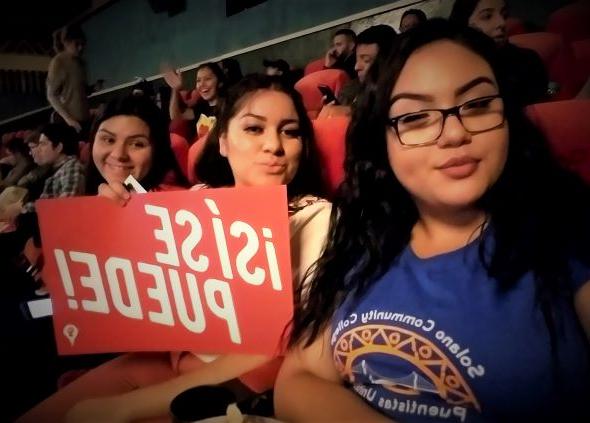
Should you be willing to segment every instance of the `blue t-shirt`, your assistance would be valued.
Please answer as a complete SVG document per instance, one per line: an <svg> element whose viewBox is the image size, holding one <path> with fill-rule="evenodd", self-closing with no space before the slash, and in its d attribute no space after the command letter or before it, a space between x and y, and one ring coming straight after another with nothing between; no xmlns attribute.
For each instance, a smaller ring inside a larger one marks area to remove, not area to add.
<svg viewBox="0 0 590 423"><path fill-rule="evenodd" d="M427 259L418 258L408 246L386 274L356 303L346 302L338 309L332 322L331 344L334 362L342 377L350 383L350 388L373 407L400 422L440 422L529 421L536 416L541 422L553 415L559 421L590 421L590 347L576 315L571 298L564 298L557 306L558 346L558 371L551 356L550 339L543 315L535 299L534 277L530 271L510 291L499 291L497 281L488 276L479 258L479 242L473 242L463 248ZM573 272L577 288L590 279L590 269L577 265Z"/></svg>

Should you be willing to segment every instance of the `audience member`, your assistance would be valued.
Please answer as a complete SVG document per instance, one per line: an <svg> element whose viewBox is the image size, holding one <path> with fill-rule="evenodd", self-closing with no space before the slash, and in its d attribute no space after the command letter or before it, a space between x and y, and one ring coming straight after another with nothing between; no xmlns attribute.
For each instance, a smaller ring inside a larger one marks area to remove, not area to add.
<svg viewBox="0 0 590 423"><path fill-rule="evenodd" d="M271 76L277 76L275 75L282 76L287 74L290 70L290 65L286 61L282 59L273 60L267 59L263 59L263 65L265 68L265 74Z"/></svg>
<svg viewBox="0 0 590 423"><path fill-rule="evenodd" d="M391 49L397 34L393 28L387 25L376 25L366 29L358 34L357 38L355 70L357 74L357 78L351 80L346 84L343 87L337 98L337 104L329 104L323 107L318 117L325 118L351 114L351 106L355 104L357 98L360 93L368 72L378 57L386 57Z"/></svg>
<svg viewBox="0 0 590 423"><path fill-rule="evenodd" d="M254 75L245 78L231 89L221 108L218 123L208 138L203 157L198 166L199 179L210 187L231 186L257 186L286 184L288 189L293 277L296 286L323 247L330 211L329 203L321 199L320 169L317 164L312 127L300 97L292 88L283 86L279 79L262 75ZM261 392L272 387L277 366L276 362L269 363L270 357L255 355L201 356L188 352L142 353L126 354L83 375L20 418L18 422L62 421L67 411L75 405L68 415L69 422L104 421L130 421L166 415L172 399L181 392L196 385L220 384L242 376L241 382L256 392ZM112 180L100 193L122 203L126 201L124 189L118 181Z"/></svg>
<svg viewBox="0 0 590 423"><path fill-rule="evenodd" d="M164 75L165 80L172 90L169 107L170 119L178 119L190 120L190 130L188 136L189 143L195 141L195 135L198 135L197 129L197 125L201 116L208 117L216 117L220 99L224 96L225 90L225 75L221 69L217 64L209 62L199 65L196 70L196 83L195 88L199 97L198 101L192 108L188 108L184 105L180 95L180 91L182 87L182 79L179 71L167 70Z"/></svg>
<svg viewBox="0 0 590 423"><path fill-rule="evenodd" d="M403 33L427 21L427 16L422 10L418 9L407 9L402 15L400 22L399 28L399 32Z"/></svg>
<svg viewBox="0 0 590 423"><path fill-rule="evenodd" d="M288 62L282 59L272 60L266 59L262 61L265 68L265 74L271 76L279 76L286 85L294 85L295 83L292 76L291 68Z"/></svg>
<svg viewBox="0 0 590 423"><path fill-rule="evenodd" d="M502 79L491 40L468 27L456 27L437 19L401 35L395 49L364 92L348 132L344 182L335 201L328 242L293 319L292 348L282 366L274 389L277 418L286 421L423 422L442 421L589 421L590 363L590 253L586 244L590 237L590 192L578 177L563 170L551 156L547 143L514 103Z"/></svg>
<svg viewBox="0 0 590 423"><path fill-rule="evenodd" d="M30 154L29 147L22 138L13 138L7 142L6 147L8 153L12 158L13 166L9 172L0 182L0 192L6 187L16 185L20 179L30 171L34 165Z"/></svg>
<svg viewBox="0 0 590 423"><path fill-rule="evenodd" d="M355 56L356 36L355 32L350 29L344 28L335 32L332 38L332 47L326 52L324 66L326 68L341 69L347 72L351 79L356 78L356 73L354 69L356 60Z"/></svg>
<svg viewBox="0 0 590 423"><path fill-rule="evenodd" d="M47 99L55 111L53 121L61 120L84 136L90 122L90 115L87 97L87 84L86 65L81 56L87 39L79 26L74 25L66 27L54 34L54 47L57 54L50 62L47 78Z"/></svg>
<svg viewBox="0 0 590 423"><path fill-rule="evenodd" d="M36 166L18 180L17 186L28 189L28 195L27 197L29 201L34 201L39 198L42 192L46 178L52 173L52 165L47 165ZM40 134L38 130L28 135L25 141L29 151L30 156L34 147L35 149L39 142Z"/></svg>
<svg viewBox="0 0 590 423"><path fill-rule="evenodd" d="M29 143L31 154L35 163L40 166L51 166L52 174L45 180L43 190L39 198L43 199L69 197L83 194L85 185L85 173L82 165L76 156L78 151L78 143L76 133L69 127L62 123L49 123L40 129L40 136L37 143ZM35 207L31 201L23 206L23 213L33 212Z"/></svg>
<svg viewBox="0 0 590 423"><path fill-rule="evenodd" d="M509 42L506 24L506 20L508 16L508 7L505 0L455 0L449 20L460 25L468 25L482 32L492 38L497 45L501 63L509 80L510 86L517 94L518 102L523 105L541 102L547 99L549 86L548 76L544 64L538 54L532 50L515 46Z"/></svg>
<svg viewBox="0 0 590 423"><path fill-rule="evenodd" d="M243 75L240 64L238 60L234 58L226 58L217 63L224 73L227 86L227 90L228 88L234 85L242 79Z"/></svg>

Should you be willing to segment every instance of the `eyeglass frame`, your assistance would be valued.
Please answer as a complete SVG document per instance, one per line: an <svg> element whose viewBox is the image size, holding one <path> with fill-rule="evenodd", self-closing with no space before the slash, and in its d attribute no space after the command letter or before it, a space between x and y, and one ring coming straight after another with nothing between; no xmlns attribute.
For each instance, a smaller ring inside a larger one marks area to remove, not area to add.
<svg viewBox="0 0 590 423"><path fill-rule="evenodd" d="M470 131L465 127L460 114L460 109L470 103L490 99L500 98L503 101L501 94L495 94L497 95L484 96L469 100L459 105L445 109L425 109L403 114L386 120L386 125L390 127L394 130L401 145L408 147L419 147L433 145L437 143L444 130L447 117L451 115L455 115L467 133L472 135L481 133L496 129L504 125L506 118L503 110L502 115L502 119L499 124L487 129L478 131ZM407 144L402 141L398 128L398 121L406 116L423 112L430 112L434 111L442 113L443 117L440 131L434 140L416 144Z"/></svg>

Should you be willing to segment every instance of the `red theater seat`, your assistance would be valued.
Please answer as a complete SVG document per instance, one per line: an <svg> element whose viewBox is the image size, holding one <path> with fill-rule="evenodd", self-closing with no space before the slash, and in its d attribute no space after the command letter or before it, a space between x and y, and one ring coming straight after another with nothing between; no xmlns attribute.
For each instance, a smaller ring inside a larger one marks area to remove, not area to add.
<svg viewBox="0 0 590 423"><path fill-rule="evenodd" d="M90 143L88 142L83 141L79 141L79 160L86 166L89 162L91 154L90 147Z"/></svg>
<svg viewBox="0 0 590 423"><path fill-rule="evenodd" d="M537 104L527 107L527 114L548 140L556 157L564 166L580 175L590 185L590 100L569 100L563 101Z"/></svg>
<svg viewBox="0 0 590 423"><path fill-rule="evenodd" d="M196 176L195 168L203 152L207 136L208 135L204 135L191 145L188 151L187 166L187 170L188 178L190 183L195 184L199 182Z"/></svg>
<svg viewBox="0 0 590 423"><path fill-rule="evenodd" d="M189 143L185 137L175 133L170 133L170 137L171 147L173 151L178 164L180 168L184 175L188 177L188 172L187 168L189 147Z"/></svg>
<svg viewBox="0 0 590 423"><path fill-rule="evenodd" d="M586 79L590 77L590 38L584 40L574 41L572 44L572 48L576 62L576 66L580 71L581 75L586 77Z"/></svg>
<svg viewBox="0 0 590 423"><path fill-rule="evenodd" d="M337 69L327 69L309 74L300 79L295 85L295 89L302 95L304 104L310 118L315 119L319 113L323 105L322 100L322 94L318 89L318 85L326 85L330 87L337 97L340 90L346 82L350 79L345 71Z"/></svg>
<svg viewBox="0 0 590 423"><path fill-rule="evenodd" d="M324 70L325 59L321 58L308 63L305 67L304 70L304 75L308 75L308 74L319 71Z"/></svg>
<svg viewBox="0 0 590 423"><path fill-rule="evenodd" d="M196 103L199 100L200 96L197 90L193 89L194 90L181 90L179 93L182 100L187 107L193 107Z"/></svg>
<svg viewBox="0 0 590 423"><path fill-rule="evenodd" d="M330 197L342 181L344 176L345 141L347 128L350 121L348 117L341 116L332 118L313 120L314 131L324 178Z"/></svg>
<svg viewBox="0 0 590 423"><path fill-rule="evenodd" d="M508 36L511 36L526 33L527 31L525 26L523 22L518 18L513 17L509 17L506 22L507 32Z"/></svg>
<svg viewBox="0 0 590 423"><path fill-rule="evenodd" d="M550 80L557 83L560 88L558 92L553 98L553 100L564 100L572 98L576 95L585 82L575 64L575 60L573 52L570 45L566 43L561 35L547 32L531 33L521 34L510 37L510 41L518 46L536 51L543 61L546 67Z"/></svg>
<svg viewBox="0 0 590 423"><path fill-rule="evenodd" d="M590 38L590 4L586 1L579 1L565 6L553 12L549 17L546 31L562 35L567 42Z"/></svg>

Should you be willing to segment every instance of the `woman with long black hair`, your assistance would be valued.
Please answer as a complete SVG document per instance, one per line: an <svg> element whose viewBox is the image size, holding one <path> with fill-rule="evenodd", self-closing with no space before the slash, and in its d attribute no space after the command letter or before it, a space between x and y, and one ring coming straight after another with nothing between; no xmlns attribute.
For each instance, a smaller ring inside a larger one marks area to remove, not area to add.
<svg viewBox="0 0 590 423"><path fill-rule="evenodd" d="M590 396L590 221L590 196L588 187L555 163L543 139L510 98L492 41L475 30L435 20L401 36L387 61L372 71L347 135L346 177L334 202L328 244L305 291L301 293L292 331L292 349L285 359L275 387L276 416L285 421L531 421L588 421L587 400Z"/></svg>

